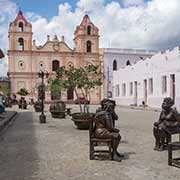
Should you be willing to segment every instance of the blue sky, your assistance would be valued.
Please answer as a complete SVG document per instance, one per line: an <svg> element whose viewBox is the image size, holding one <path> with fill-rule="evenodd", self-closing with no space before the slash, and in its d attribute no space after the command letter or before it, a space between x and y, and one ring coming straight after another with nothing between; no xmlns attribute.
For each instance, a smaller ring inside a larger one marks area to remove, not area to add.
<svg viewBox="0 0 180 180"><path fill-rule="evenodd" d="M47 18L47 19L51 19L53 16L57 15L58 11L58 5L61 4L66 3L66 2L70 4L72 8L72 11L74 11L76 7L77 0L13 0L13 2L17 3L22 9L22 10L26 12L29 11L33 12ZM124 6L122 0L113 0L116 2L120 3L123 8ZM104 3L105 4L112 2L112 0L105 0ZM151 0L145 0L145 2L149 1Z"/></svg>
<svg viewBox="0 0 180 180"><path fill-rule="evenodd" d="M72 8L75 8L76 4L76 0L69 0L71 1L63 0L17 0L19 1L13 0L16 4L18 2L19 5L25 12L30 11L38 14L49 19L54 16L57 15L58 11L58 5L62 3L69 2L70 5L71 3Z"/></svg>

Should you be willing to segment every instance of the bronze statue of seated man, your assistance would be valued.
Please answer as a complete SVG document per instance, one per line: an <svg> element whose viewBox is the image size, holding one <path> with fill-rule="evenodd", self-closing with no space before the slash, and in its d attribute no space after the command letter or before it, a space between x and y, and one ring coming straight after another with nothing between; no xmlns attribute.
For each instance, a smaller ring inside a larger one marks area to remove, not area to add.
<svg viewBox="0 0 180 180"><path fill-rule="evenodd" d="M114 127L113 122L113 118L112 113L114 110L114 105L113 103L109 101L105 101L104 103L103 101L103 106L102 110L97 112L95 116L95 137L97 138L108 139L112 139L113 157L114 160L120 161L122 156L122 155L118 153L117 149L120 141L121 139L121 137L119 133L119 130Z"/></svg>
<svg viewBox="0 0 180 180"><path fill-rule="evenodd" d="M155 146L154 150L158 150L160 151L164 150L165 140L169 140L168 139L172 133L173 134L180 133L180 118L178 113L176 109L177 108L172 108L173 104L174 106L174 102L172 98L168 97L166 97L163 102L162 105L162 112L161 110L160 116L158 122L155 122L154 125L153 132L155 139Z"/></svg>

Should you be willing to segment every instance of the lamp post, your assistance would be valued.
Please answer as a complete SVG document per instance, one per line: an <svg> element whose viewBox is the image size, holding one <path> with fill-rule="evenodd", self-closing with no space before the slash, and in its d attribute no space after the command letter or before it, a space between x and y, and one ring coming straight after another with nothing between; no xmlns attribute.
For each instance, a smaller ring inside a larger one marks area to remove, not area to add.
<svg viewBox="0 0 180 180"><path fill-rule="evenodd" d="M46 117L44 113L44 104L45 94L44 83L44 79L45 77L48 78L49 74L47 71L44 71L40 70L38 74L39 76L42 80L42 84L40 94L41 92L40 96L42 109L41 114L39 117L40 124L41 123L46 123Z"/></svg>

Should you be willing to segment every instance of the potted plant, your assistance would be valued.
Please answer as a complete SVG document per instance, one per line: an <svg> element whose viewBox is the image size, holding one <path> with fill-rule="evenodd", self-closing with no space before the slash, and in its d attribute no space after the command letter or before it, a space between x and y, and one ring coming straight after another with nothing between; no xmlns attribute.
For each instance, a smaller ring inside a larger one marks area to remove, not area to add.
<svg viewBox="0 0 180 180"><path fill-rule="evenodd" d="M89 125L92 118L94 114L89 112L89 103L91 99L90 92L93 89L97 86L101 86L102 82L101 74L98 69L98 66L92 65L88 65L88 66L77 68L71 67L70 69L66 70L65 71L65 77L64 84L66 88L73 88L76 95L78 104L79 104L80 112L71 114L72 118L72 122L73 120L78 129L84 129L82 130L89 129ZM86 99L82 105L81 101L82 97L84 99Z"/></svg>
<svg viewBox="0 0 180 180"><path fill-rule="evenodd" d="M26 96L29 94L27 90L24 88L22 88L16 93L21 96L20 100L19 101L19 108L23 109L27 109L27 103L25 99L25 95Z"/></svg>
<svg viewBox="0 0 180 180"><path fill-rule="evenodd" d="M7 85L2 86L4 85L0 86L0 89L3 93L5 100L4 104L6 108L7 107L12 107L12 100L10 94L11 94L10 91L10 87Z"/></svg>
<svg viewBox="0 0 180 180"><path fill-rule="evenodd" d="M61 91L65 89L64 82L64 81L65 67L60 67L56 72L56 77L55 79L51 79L51 78L48 80L49 88L51 92L51 96L53 100L51 103L50 107L49 111L50 110L52 117L57 118L65 118L66 113L65 115L66 106L65 101L64 103L61 99Z"/></svg>

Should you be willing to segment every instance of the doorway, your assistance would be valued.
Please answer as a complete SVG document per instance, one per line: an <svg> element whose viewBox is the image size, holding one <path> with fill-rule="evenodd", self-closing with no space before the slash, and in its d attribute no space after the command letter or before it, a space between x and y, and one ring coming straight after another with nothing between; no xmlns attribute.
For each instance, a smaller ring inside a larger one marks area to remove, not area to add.
<svg viewBox="0 0 180 180"><path fill-rule="evenodd" d="M137 105L137 99L138 95L137 88L137 81L135 81L134 84L134 105L138 106Z"/></svg>
<svg viewBox="0 0 180 180"><path fill-rule="evenodd" d="M174 101L175 103L175 76L176 75L172 74L170 76L170 96Z"/></svg>
<svg viewBox="0 0 180 180"><path fill-rule="evenodd" d="M73 100L74 98L74 92L73 88L69 88L67 91L67 100Z"/></svg>
<svg viewBox="0 0 180 180"><path fill-rule="evenodd" d="M148 80L144 79L144 105L147 105L147 81Z"/></svg>
<svg viewBox="0 0 180 180"><path fill-rule="evenodd" d="M61 92L53 91L51 91L51 100L60 100L61 98Z"/></svg>

